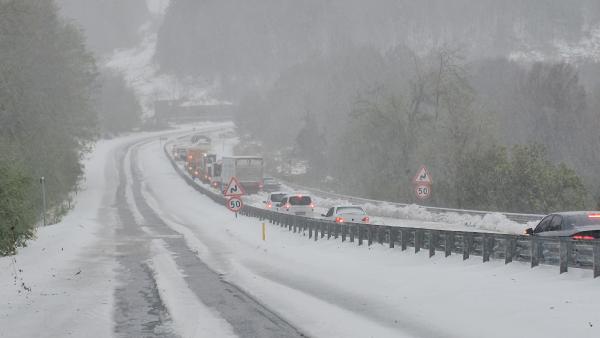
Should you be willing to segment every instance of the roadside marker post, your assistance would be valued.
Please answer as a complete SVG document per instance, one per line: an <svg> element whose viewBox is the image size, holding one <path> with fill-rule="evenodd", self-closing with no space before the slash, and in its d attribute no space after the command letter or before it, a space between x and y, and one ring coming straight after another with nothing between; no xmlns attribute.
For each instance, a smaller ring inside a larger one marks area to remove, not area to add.
<svg viewBox="0 0 600 338"><path fill-rule="evenodd" d="M266 226L264 222L262 224L262 240L265 241L266 239Z"/></svg>

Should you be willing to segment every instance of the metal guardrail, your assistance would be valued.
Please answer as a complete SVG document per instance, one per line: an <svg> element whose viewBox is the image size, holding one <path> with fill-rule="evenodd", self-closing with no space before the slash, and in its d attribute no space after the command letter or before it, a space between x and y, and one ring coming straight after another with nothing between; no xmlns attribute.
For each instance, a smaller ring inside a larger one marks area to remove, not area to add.
<svg viewBox="0 0 600 338"><path fill-rule="evenodd" d="M394 248L398 247L403 251L414 247L414 252L427 251L430 257L441 251L445 257L458 253L465 260L473 256L481 256L484 263L492 259L503 260L507 264L514 261L528 262L532 268L541 264L559 266L560 273L568 272L568 268L592 269L594 278L600 276L600 240L575 240L568 238L546 238L533 236L472 232L429 229L353 223L337 223L320 219L280 213L248 205L245 205L240 212L243 215L267 221L271 224L286 228L291 232L307 235L308 239L315 241L333 239L370 246L376 243ZM226 197L195 181L182 169L170 155L165 144L164 149L165 154L176 171L188 184L217 203L225 206Z"/></svg>
<svg viewBox="0 0 600 338"><path fill-rule="evenodd" d="M452 212L453 213L478 216L482 216L493 213L498 214L502 214L510 220L520 223L526 223L532 221L539 221L546 215L536 214L525 214L515 213L497 212L476 210L458 209L435 207L431 207L418 205L427 211L432 213L439 214ZM377 205L387 204L399 207L406 207L412 204L391 202L357 197L328 192L317 188L308 187L286 181L279 179L284 184L296 190L309 191L320 197L329 198L345 199L352 203L362 204L369 203Z"/></svg>

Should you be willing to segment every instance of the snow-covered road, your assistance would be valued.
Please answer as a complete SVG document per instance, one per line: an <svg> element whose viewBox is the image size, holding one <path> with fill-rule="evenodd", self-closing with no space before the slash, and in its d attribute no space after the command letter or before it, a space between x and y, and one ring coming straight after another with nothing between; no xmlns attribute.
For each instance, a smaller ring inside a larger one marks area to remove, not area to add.
<svg viewBox="0 0 600 338"><path fill-rule="evenodd" d="M267 225L267 241L261 241L261 223L255 219L234 215L187 185L177 174L166 159L156 132L100 142L86 164L86 182L84 190L78 195L76 207L62 223L41 229L36 240L14 257L0 257L0 337L59 337L160 336L205 337L298 336L302 334L317 337L600 337L600 287L589 271L574 269L560 276L554 267L541 266L531 270L528 265L514 262L508 265L495 261L483 264L475 259L464 261L459 257L428 256L377 245L364 247L332 240L315 242L276 226Z"/></svg>

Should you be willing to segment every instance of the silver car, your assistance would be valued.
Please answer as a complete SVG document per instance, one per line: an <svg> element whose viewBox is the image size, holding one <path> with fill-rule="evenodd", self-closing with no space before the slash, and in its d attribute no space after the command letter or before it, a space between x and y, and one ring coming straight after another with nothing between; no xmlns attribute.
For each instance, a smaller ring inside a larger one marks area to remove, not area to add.
<svg viewBox="0 0 600 338"><path fill-rule="evenodd" d="M526 229L525 234L544 237L569 237L578 240L594 240L600 238L600 211L578 211L576 212L565 212L555 213L548 215L541 220L535 228L530 228Z"/></svg>

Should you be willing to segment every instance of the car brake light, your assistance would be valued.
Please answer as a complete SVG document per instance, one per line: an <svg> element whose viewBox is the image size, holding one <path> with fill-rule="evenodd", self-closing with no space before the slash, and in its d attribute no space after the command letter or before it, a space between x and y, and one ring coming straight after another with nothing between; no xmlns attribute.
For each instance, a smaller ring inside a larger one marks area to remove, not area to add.
<svg viewBox="0 0 600 338"><path fill-rule="evenodd" d="M588 218L592 218L595 219L600 218L600 214L590 214L589 213Z"/></svg>
<svg viewBox="0 0 600 338"><path fill-rule="evenodd" d="M314 203L312 203L311 202L310 207L314 209L315 207Z"/></svg>
<svg viewBox="0 0 600 338"><path fill-rule="evenodd" d="M342 223L344 222L344 218L340 217L336 217L335 220L336 223Z"/></svg>
<svg viewBox="0 0 600 338"><path fill-rule="evenodd" d="M369 223L369 218L370 217L366 216L362 218L362 221L365 223Z"/></svg>
<svg viewBox="0 0 600 338"><path fill-rule="evenodd" d="M272 208L272 204L270 202L268 205L267 203L267 208Z"/></svg>
<svg viewBox="0 0 600 338"><path fill-rule="evenodd" d="M289 203L285 205L285 208L289 210L290 206L291 208L291 203L290 205Z"/></svg>
<svg viewBox="0 0 600 338"><path fill-rule="evenodd" d="M591 240L596 239L592 236L586 235L574 235L572 238L572 239L577 240Z"/></svg>

